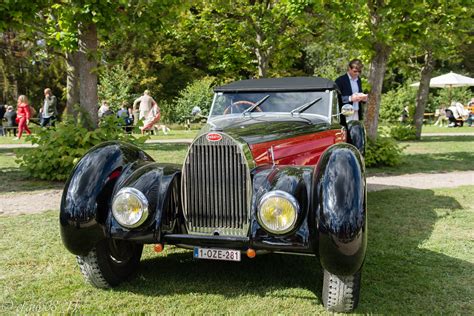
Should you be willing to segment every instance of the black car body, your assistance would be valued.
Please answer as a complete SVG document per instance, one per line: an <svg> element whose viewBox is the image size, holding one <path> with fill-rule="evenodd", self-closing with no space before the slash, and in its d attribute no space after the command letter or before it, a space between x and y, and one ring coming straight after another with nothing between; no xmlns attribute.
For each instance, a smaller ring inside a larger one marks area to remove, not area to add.
<svg viewBox="0 0 474 316"><path fill-rule="evenodd" d="M350 106L341 106L338 88L333 81L314 77L245 80L217 87L208 121L190 146L184 165L158 163L137 147L119 142L109 142L95 147L86 154L75 167L65 187L61 204L60 225L63 242L67 249L77 256L83 274L96 287L107 287L117 285L135 270L139 262L143 244L155 244L158 251L166 244L193 249L194 258L238 261L245 255L252 257L261 252L316 255L324 269L323 302L329 310L349 311L357 306L361 271L365 257L367 240L366 191L364 159L365 133L361 122L353 121L344 126L340 123L341 109L350 113Z"/></svg>

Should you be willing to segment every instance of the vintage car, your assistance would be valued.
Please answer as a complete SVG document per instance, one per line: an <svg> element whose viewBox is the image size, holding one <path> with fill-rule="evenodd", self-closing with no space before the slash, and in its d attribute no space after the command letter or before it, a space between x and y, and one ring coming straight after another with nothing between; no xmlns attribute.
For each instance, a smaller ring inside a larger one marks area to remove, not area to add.
<svg viewBox="0 0 474 316"><path fill-rule="evenodd" d="M61 236L65 247L77 257L80 268L87 281L97 287L110 287L118 284L137 270L144 244L153 244L156 251L161 251L166 244L192 249L193 258L238 261L268 252L318 256L323 272L322 300L327 309L335 311L352 311L358 303L361 274L367 242L366 189L364 160L365 130L360 121L342 122L343 115L354 113L350 105L342 105L339 90L333 81L315 77L293 77L236 81L216 88L208 121L190 145L183 166L156 162L142 150L127 143L107 142L93 148L78 162L66 184L61 202L60 221Z"/></svg>

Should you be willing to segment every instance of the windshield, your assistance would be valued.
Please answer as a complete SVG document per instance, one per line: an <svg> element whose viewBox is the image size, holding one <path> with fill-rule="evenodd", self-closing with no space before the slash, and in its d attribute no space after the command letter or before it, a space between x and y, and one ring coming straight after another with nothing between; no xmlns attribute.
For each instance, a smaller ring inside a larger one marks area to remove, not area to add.
<svg viewBox="0 0 474 316"><path fill-rule="evenodd" d="M310 115L319 115L328 118L330 114L331 104L331 94L328 89L327 91L307 92L234 92L230 93L224 92L218 92L215 94L210 117L225 115L240 115L244 112L261 113L289 113L294 110L293 114ZM304 111L299 111L304 104L308 105ZM258 103L261 103L256 107L254 105Z"/></svg>

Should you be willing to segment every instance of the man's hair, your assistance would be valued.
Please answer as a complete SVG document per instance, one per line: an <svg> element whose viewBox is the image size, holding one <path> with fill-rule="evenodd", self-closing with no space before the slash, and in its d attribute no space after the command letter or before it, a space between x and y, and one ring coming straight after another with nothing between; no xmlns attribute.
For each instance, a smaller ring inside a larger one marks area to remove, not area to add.
<svg viewBox="0 0 474 316"><path fill-rule="evenodd" d="M144 91L144 94L149 95L150 93L150 91L148 89Z"/></svg>
<svg viewBox="0 0 474 316"><path fill-rule="evenodd" d="M354 68L359 69L359 70L363 68L363 65L361 60L359 59L354 59L349 62L349 68Z"/></svg>
<svg viewBox="0 0 474 316"><path fill-rule="evenodd" d="M51 89L50 88L46 88L44 91L45 94L47 94L51 95L52 93Z"/></svg>

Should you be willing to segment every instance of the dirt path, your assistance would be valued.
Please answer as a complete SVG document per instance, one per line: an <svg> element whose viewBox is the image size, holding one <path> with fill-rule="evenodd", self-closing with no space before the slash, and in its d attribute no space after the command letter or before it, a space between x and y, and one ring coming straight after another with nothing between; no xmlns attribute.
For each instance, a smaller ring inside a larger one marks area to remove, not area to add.
<svg viewBox="0 0 474 316"><path fill-rule="evenodd" d="M368 191L376 191L388 189L405 188L426 189L450 187L455 187L463 185L474 185L474 171L466 171L464 172L454 172L438 174L421 174L423 173L395 176L373 176L367 178L368 187ZM62 190L55 189L49 190L36 191L28 193L24 192L18 193L8 193L0 195L0 216L5 215L16 215L38 213L50 210L58 210L59 208Z"/></svg>

